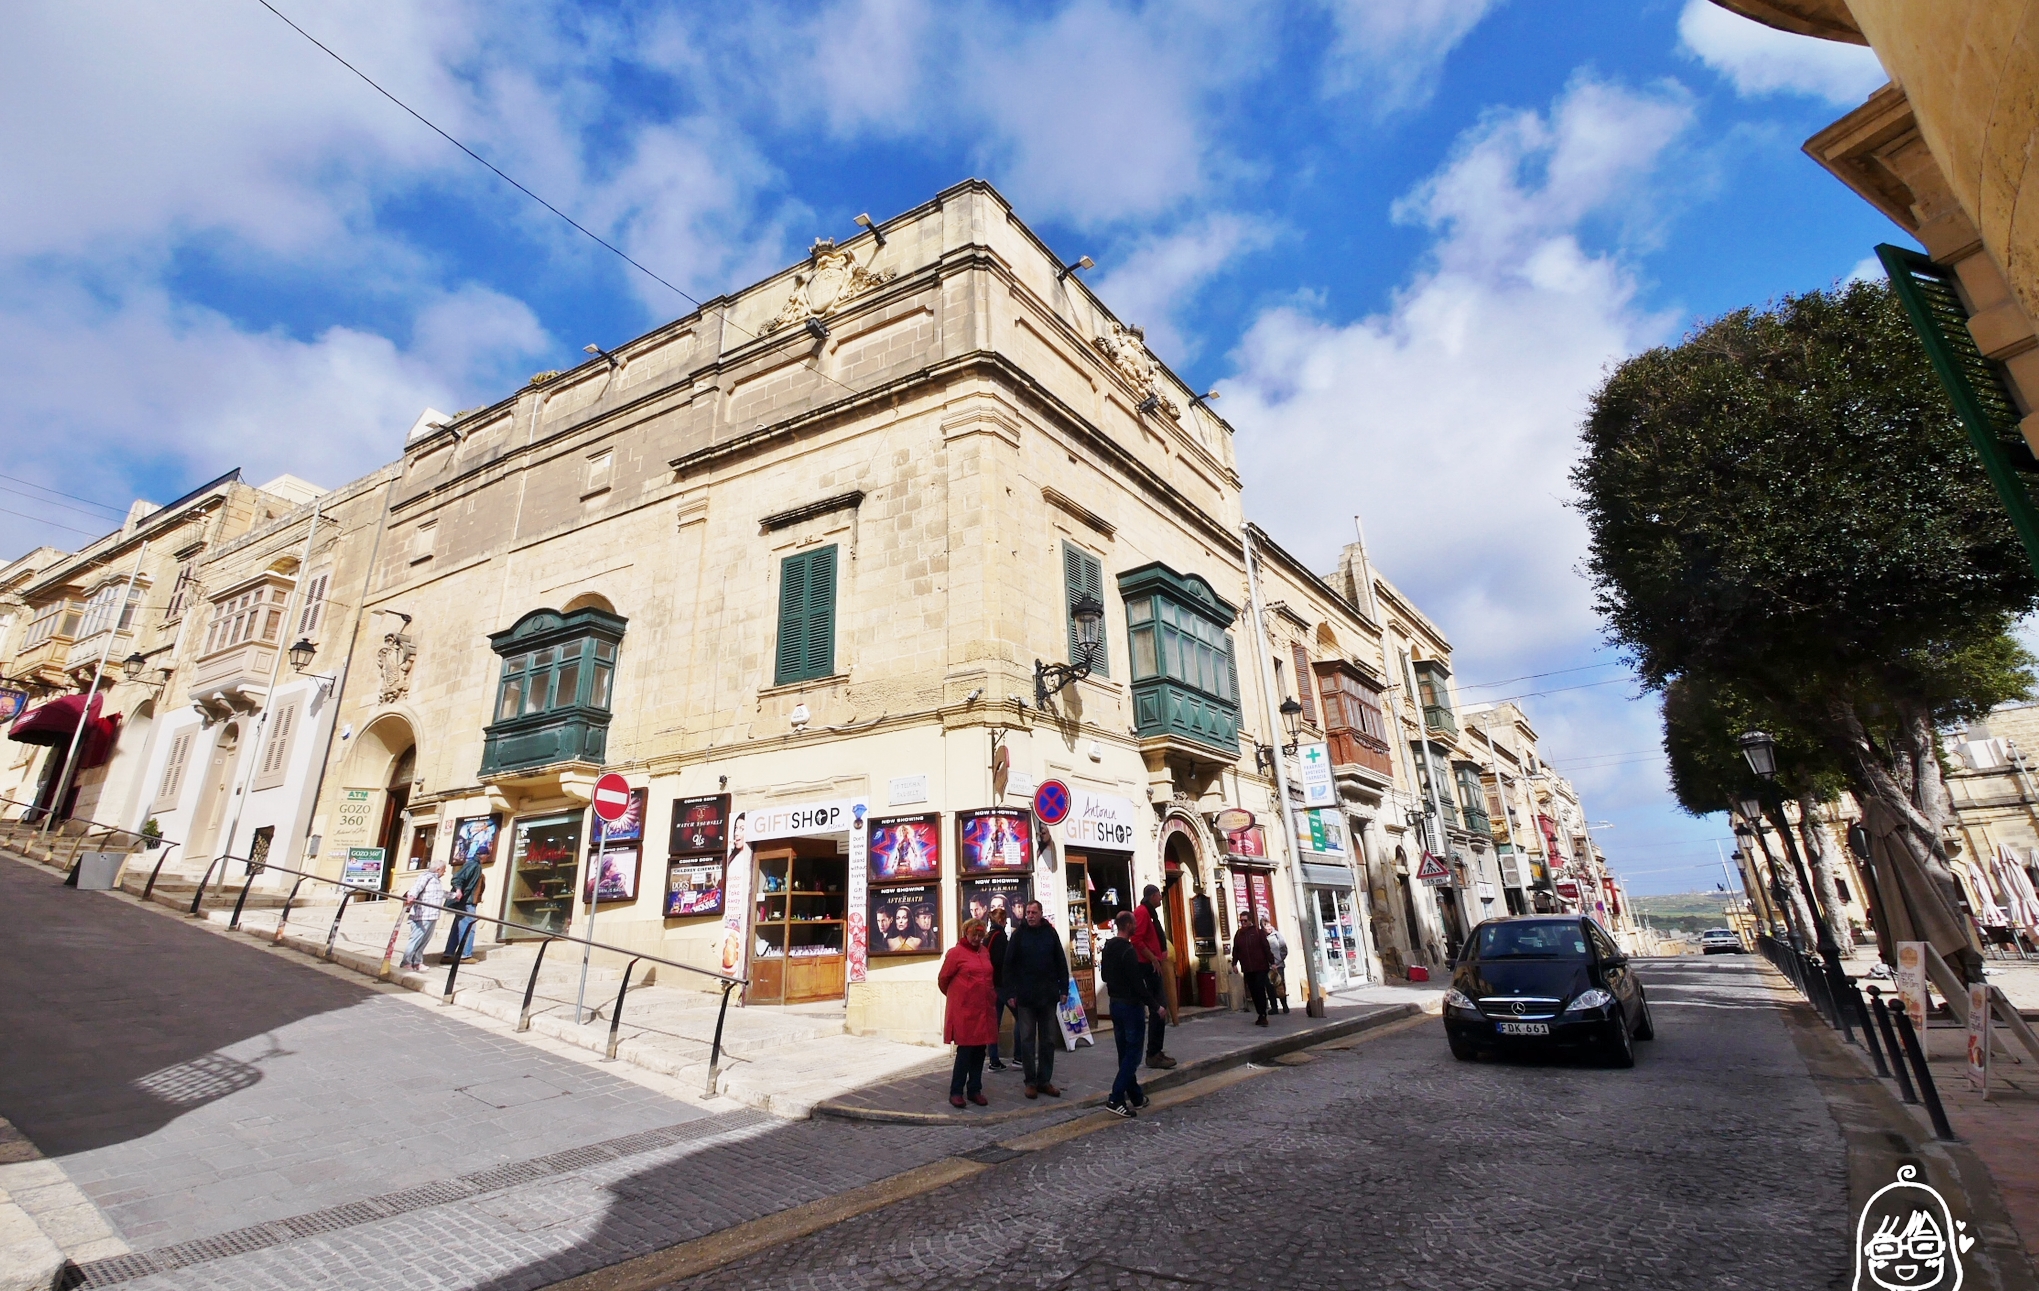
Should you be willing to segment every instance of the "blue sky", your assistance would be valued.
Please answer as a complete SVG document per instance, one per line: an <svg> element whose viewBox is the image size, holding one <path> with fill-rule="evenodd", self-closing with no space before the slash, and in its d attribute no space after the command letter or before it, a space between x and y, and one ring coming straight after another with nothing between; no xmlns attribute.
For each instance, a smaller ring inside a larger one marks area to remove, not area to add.
<svg viewBox="0 0 2039 1291"><path fill-rule="evenodd" d="M1636 892L1711 886L1719 822L1682 818L1665 792L1655 712L1602 647L1579 569L1584 533L1564 502L1581 404L1608 365L1713 313L1850 276L1896 229L1802 156L1799 144L1883 82L1871 53L1772 33L1696 0L1352 0L998 5L907 0L740 6L274 0L278 8L447 130L698 298L740 287L796 258L815 235L847 236L859 211L885 219L968 175L989 178L1054 248L1096 258L1091 285L1190 382L1220 388L1248 481L1248 510L1295 552L1326 568L1361 514L1377 561L1449 631L1464 684L1576 670L1463 693L1467 701L1574 686L1525 700L1553 758L1573 770L1609 853ZM0 62L0 369L6 377L0 552L78 543L132 496L163 500L232 466L338 484L393 456L421 408L464 409L692 309L560 224L328 59L254 0L196 0L173 8L76 0L16 14Z"/></svg>

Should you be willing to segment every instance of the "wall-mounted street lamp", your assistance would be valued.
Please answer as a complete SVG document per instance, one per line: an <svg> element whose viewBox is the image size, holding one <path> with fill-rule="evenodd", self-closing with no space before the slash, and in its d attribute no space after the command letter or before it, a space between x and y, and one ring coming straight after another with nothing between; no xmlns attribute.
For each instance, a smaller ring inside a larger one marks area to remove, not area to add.
<svg viewBox="0 0 2039 1291"><path fill-rule="evenodd" d="M818 343L826 342L831 333L827 327L819 318L809 317L804 324L805 331Z"/></svg>
<svg viewBox="0 0 2039 1291"><path fill-rule="evenodd" d="M1193 398L1190 402L1191 408L1202 404L1208 409L1210 402L1221 398L1219 390L1211 389Z"/></svg>
<svg viewBox="0 0 2039 1291"><path fill-rule="evenodd" d="M287 656L292 667L297 672L319 682L322 698L330 698L336 683L336 677L310 673L306 671L315 657L317 646L307 638L301 638L288 649Z"/></svg>
<svg viewBox="0 0 2039 1291"><path fill-rule="evenodd" d="M157 680L150 682L143 682L143 675L148 670L149 660L138 651L122 661L123 674L127 682L150 685L159 689L167 684L171 672L170 668L157 668Z"/></svg>
<svg viewBox="0 0 2039 1291"><path fill-rule="evenodd" d="M590 343L584 346L584 352L592 355L596 355L606 360L612 369L620 367L620 362L615 355L605 350L597 344Z"/></svg>
<svg viewBox="0 0 2039 1291"><path fill-rule="evenodd" d="M1094 268L1094 262L1091 257L1084 255L1074 262L1063 266L1058 270L1057 277L1058 283L1079 270L1088 270Z"/></svg>
<svg viewBox="0 0 2039 1291"><path fill-rule="evenodd" d="M1076 629L1076 659L1070 664L1047 664L1037 659L1035 664L1036 708L1044 708L1050 696L1091 674L1102 638L1103 605L1097 598L1085 591L1069 609Z"/></svg>
<svg viewBox="0 0 2039 1291"><path fill-rule="evenodd" d="M1278 707L1278 712L1289 737L1289 741L1279 749L1283 755L1294 756L1298 753L1300 742L1300 727L1303 708L1294 697L1287 697ZM1256 745L1256 763L1263 769L1271 771L1276 750L1271 747Z"/></svg>
<svg viewBox="0 0 2039 1291"><path fill-rule="evenodd" d="M1160 398L1158 394L1149 394L1137 405L1138 411L1143 415L1152 413L1160 408Z"/></svg>
<svg viewBox="0 0 2039 1291"><path fill-rule="evenodd" d="M856 215L854 222L872 234L876 240L878 247L883 248L886 244L886 239L881 230L877 227L868 213Z"/></svg>

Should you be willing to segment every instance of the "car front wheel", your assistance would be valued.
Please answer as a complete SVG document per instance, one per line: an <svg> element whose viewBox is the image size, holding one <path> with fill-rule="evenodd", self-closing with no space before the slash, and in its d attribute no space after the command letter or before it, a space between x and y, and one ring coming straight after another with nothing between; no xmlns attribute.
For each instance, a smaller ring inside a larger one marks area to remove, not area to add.
<svg viewBox="0 0 2039 1291"><path fill-rule="evenodd" d="M1611 1033L1608 1039L1608 1065L1617 1068L1632 1068L1635 1064L1635 1053L1625 1016L1618 1012L1610 1021Z"/></svg>
<svg viewBox="0 0 2039 1291"><path fill-rule="evenodd" d="M1448 1035L1448 1041L1452 1056L1461 1061L1472 1061L1477 1058L1478 1050L1471 1042L1456 1035Z"/></svg>

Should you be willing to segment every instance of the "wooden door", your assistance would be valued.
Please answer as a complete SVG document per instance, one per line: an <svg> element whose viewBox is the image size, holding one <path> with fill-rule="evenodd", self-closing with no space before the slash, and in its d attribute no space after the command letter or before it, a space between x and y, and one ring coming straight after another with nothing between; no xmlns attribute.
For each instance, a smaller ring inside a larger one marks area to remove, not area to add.
<svg viewBox="0 0 2039 1291"><path fill-rule="evenodd" d="M193 858L212 858L230 808L239 757L240 723L234 722L224 727L214 744L208 766L205 788L200 796L195 815L197 837L192 849Z"/></svg>

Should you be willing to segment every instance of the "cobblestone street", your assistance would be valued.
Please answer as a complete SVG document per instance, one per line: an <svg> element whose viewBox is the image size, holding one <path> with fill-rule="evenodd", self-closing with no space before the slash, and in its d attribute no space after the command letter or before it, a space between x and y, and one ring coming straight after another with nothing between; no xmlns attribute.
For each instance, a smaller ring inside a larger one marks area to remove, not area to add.
<svg viewBox="0 0 2039 1291"><path fill-rule="evenodd" d="M1210 1287L1838 1287L1847 1285L1850 1232L1844 1140L1793 1040L1780 995L1751 958L1649 961L1642 966L1659 1032L1629 1072L1571 1060L1452 1060L1434 1018L1349 1038L1170 1093L1136 1123L1056 1104L1019 1123L932 1126L781 1120L744 1108L700 1107L463 1020L109 898L61 890L50 872L7 866L0 878L16 908L40 913L0 959L8 1035L40 1060L7 1064L0 1107L98 1211L116 1240L85 1263L86 1285L136 1288L542 1288L626 1263L619 1286L650 1287L658 1260L703 1238L763 1228L756 1255L665 1286L688 1288ZM799 1212L921 1169L949 1172L832 1224L797 1225ZM993 1097L1009 1104L1019 1077L1001 1075ZM192 992L221 1002L209 1011L185 1006ZM286 1116L316 1132L278 1134Z"/></svg>
<svg viewBox="0 0 2039 1291"><path fill-rule="evenodd" d="M1268 1074L1194 1102L997 1166L972 1179L680 1285L691 1291L773 1288L1169 1287L1538 1288L1549 1286L1819 1288L1847 1286L1850 1232L1842 1142L1752 962L1683 961L1645 965L1659 1032L1631 1072L1563 1062L1453 1062L1437 1025L1429 1022Z"/></svg>

